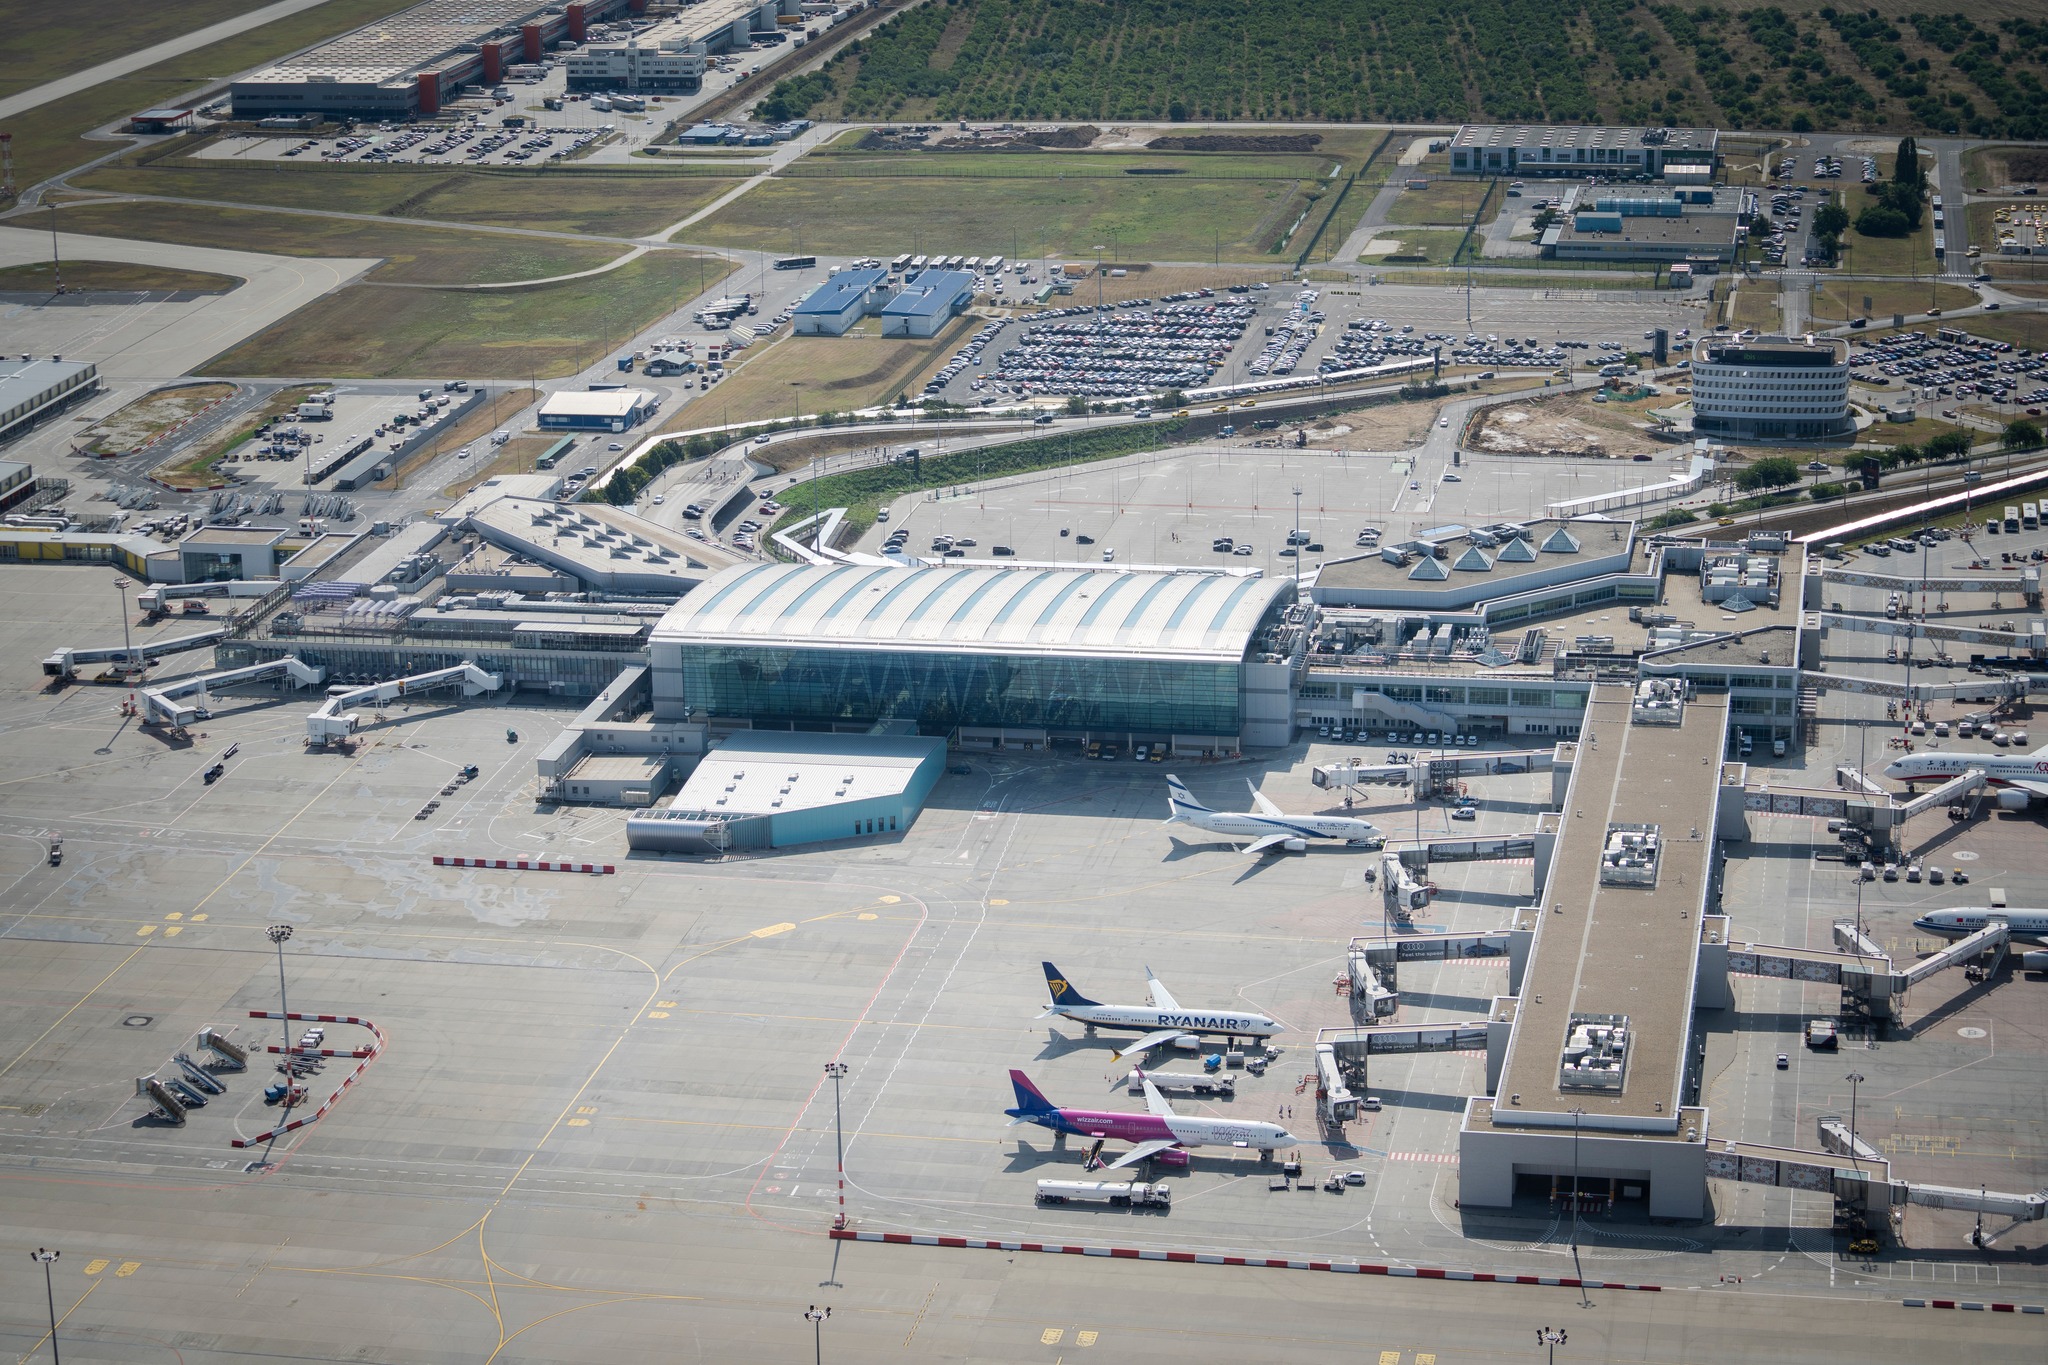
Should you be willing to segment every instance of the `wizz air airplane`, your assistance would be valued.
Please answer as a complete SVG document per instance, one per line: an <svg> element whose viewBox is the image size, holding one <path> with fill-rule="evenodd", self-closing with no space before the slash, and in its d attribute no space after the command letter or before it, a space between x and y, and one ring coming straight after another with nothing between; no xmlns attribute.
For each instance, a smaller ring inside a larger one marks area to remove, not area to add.
<svg viewBox="0 0 2048 1365"><path fill-rule="evenodd" d="M1005 1111L1015 1124L1030 1122L1057 1132L1095 1139L1133 1142L1134 1148L1106 1168L1115 1170L1153 1157L1168 1165L1187 1166L1187 1149L1205 1146L1250 1146L1268 1152L1300 1141L1277 1124L1233 1119L1180 1116L1149 1080L1143 1083L1149 1112L1145 1114L1061 1108L1052 1104L1021 1070L1009 1071L1018 1105Z"/></svg>
<svg viewBox="0 0 2048 1365"><path fill-rule="evenodd" d="M1051 962L1042 962L1051 1001L1041 1018L1058 1016L1086 1023L1091 1034L1097 1026L1148 1030L1140 1039L1118 1047L1113 1059L1185 1040L1198 1046L1194 1034L1213 1034L1245 1038L1266 1038L1285 1028L1263 1014L1225 1010L1194 1010L1181 1006L1146 967L1147 981L1154 1003L1149 1006L1105 1005L1080 994Z"/></svg>
<svg viewBox="0 0 2048 1365"><path fill-rule="evenodd" d="M1984 929L1994 916L2007 922L2010 939L2021 942L2048 943L2048 909L1990 909L1974 907L1935 910L1913 921L1915 928L1953 940L1961 939Z"/></svg>
<svg viewBox="0 0 2048 1365"><path fill-rule="evenodd" d="M1241 852L1249 857L1279 846L1289 851L1304 851L1309 839L1342 840L1351 843L1383 843L1384 833L1366 820L1352 817L1289 816L1247 780L1255 809L1243 814L1216 811L1196 799L1177 776L1167 775L1170 814L1166 824L1184 824L1233 842L1249 840Z"/></svg>
<svg viewBox="0 0 2048 1365"><path fill-rule="evenodd" d="M1999 790L1998 805L2006 810L2023 810L2036 801L2048 801L2048 745L2025 756L2011 756L1966 752L1935 751L1912 754L1895 760L1882 769L1885 776L1909 783L1951 779L1973 770L1983 770L1988 783Z"/></svg>

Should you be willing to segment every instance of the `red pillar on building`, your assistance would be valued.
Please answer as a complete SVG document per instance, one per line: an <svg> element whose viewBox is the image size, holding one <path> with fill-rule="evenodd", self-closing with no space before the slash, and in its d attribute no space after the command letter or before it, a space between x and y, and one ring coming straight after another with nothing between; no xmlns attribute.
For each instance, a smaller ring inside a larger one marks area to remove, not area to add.
<svg viewBox="0 0 2048 1365"><path fill-rule="evenodd" d="M485 83L495 85L502 79L504 66L502 47L496 42L487 42L482 45L481 51L483 76Z"/></svg>
<svg viewBox="0 0 2048 1365"><path fill-rule="evenodd" d="M543 58L543 46L540 24L527 24L522 26L521 32L524 46L524 62L537 65Z"/></svg>
<svg viewBox="0 0 2048 1365"><path fill-rule="evenodd" d="M568 35L571 40L581 43L586 37L586 6L581 3L572 3L566 6L566 15L568 26Z"/></svg>
<svg viewBox="0 0 2048 1365"><path fill-rule="evenodd" d="M424 116L430 116L438 113L440 93L440 76L438 72L420 72L416 78L420 113Z"/></svg>

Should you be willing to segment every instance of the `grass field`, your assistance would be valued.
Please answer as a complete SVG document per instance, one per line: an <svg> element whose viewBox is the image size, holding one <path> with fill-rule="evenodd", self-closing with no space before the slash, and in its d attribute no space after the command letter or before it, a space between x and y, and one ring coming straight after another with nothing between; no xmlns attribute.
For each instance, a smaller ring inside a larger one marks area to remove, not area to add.
<svg viewBox="0 0 2048 1365"><path fill-rule="evenodd" d="M1977 300L1974 292L1962 286L1935 282L1836 280L1823 283L1812 292L1811 315L1819 320L1841 322L1858 316L1884 319L1895 313L1923 313L1931 306L1946 309L1969 306Z"/></svg>
<svg viewBox="0 0 2048 1365"><path fill-rule="evenodd" d="M86 290L136 291L141 290L176 290L213 293L227 293L245 282L240 277L168 267L90 260L63 261L62 282L67 292ZM0 268L0 291L40 292L54 288L58 272L53 264L43 263Z"/></svg>
<svg viewBox="0 0 2048 1365"><path fill-rule="evenodd" d="M692 243L740 247L779 246L800 233L804 251L890 256L899 250L982 255L994 251L1025 260L1052 253L1091 261L1098 253L1142 260L1271 260L1268 248L1307 204L1300 181L1289 179L1216 181L1177 177L1079 177L1035 176L1003 179L782 177L760 185L687 232Z"/></svg>
<svg viewBox="0 0 2048 1365"><path fill-rule="evenodd" d="M371 280L421 284L475 284L538 278L590 269L617 258L625 247L536 237L465 233L455 230L190 205L119 202L77 204L63 209L58 218L66 231L296 256L385 259L369 276Z"/></svg>
<svg viewBox="0 0 2048 1365"><path fill-rule="evenodd" d="M2035 184L2048 179L2048 150L2009 146L1989 146L1975 149L1965 154L1963 162L1965 185L1973 189L1992 193L2009 184Z"/></svg>
<svg viewBox="0 0 2048 1365"><path fill-rule="evenodd" d="M1858 433L1854 444L1887 447L1911 444L1917 445L1956 429L1956 424L1932 418L1920 417L1910 422L1900 423L1880 421ZM1840 463L1837 459L1829 463Z"/></svg>
<svg viewBox="0 0 2048 1365"><path fill-rule="evenodd" d="M599 359L604 349L652 323L696 287L699 257L687 252L669 251L648 254L604 275L525 288L485 291L416 289L357 284L321 298L200 368L216 375L329 375L340 378L461 376L474 379L554 378L571 374Z"/></svg>
<svg viewBox="0 0 2048 1365"><path fill-rule="evenodd" d="M151 392L94 423L78 435L84 449L96 455L119 455L139 449L176 424L236 392L232 384L186 384Z"/></svg>
<svg viewBox="0 0 2048 1365"><path fill-rule="evenodd" d="M459 167L397 167L205 162L168 158L146 165L120 164L90 172L73 182L83 189L285 207L318 209L626 237L646 235L689 215L738 183L737 179L681 173L560 169L532 172L498 172Z"/></svg>
<svg viewBox="0 0 2048 1365"><path fill-rule="evenodd" d="M80 24L74 11L51 5L9 5L6 12L7 42L0 50L0 97L5 97L257 9L269 0L183 0L172 6L156 0L108 0L94 7L92 24Z"/></svg>
<svg viewBox="0 0 2048 1365"><path fill-rule="evenodd" d="M1479 208L1487 193L1488 182L1481 180L1432 178L1427 188L1404 190L1390 207L1387 217L1388 224L1465 226Z"/></svg>
<svg viewBox="0 0 2048 1365"><path fill-rule="evenodd" d="M1844 249L1841 268L1844 273L1911 277L1932 275L1938 269L1932 253L1932 214L1924 214L1921 229L1903 238L1866 237L1851 229L1842 239ZM1847 206L1853 218L1867 204L1861 197L1852 195Z"/></svg>
<svg viewBox="0 0 2048 1365"><path fill-rule="evenodd" d="M1778 289L1775 283L1745 279L1733 293L1726 319L1736 328L1752 327L1763 333L1776 332L1782 324Z"/></svg>
<svg viewBox="0 0 2048 1365"><path fill-rule="evenodd" d="M1377 255L1360 254L1360 263L1368 266L1386 263L1396 256L1404 259L1393 263L1449 265L1463 236L1462 228L1426 228L1404 227L1375 232L1374 240L1399 242L1399 251ZM1425 258L1421 261L1407 260L1417 256Z"/></svg>
<svg viewBox="0 0 2048 1365"><path fill-rule="evenodd" d="M2048 345L2048 314L2033 312L1974 315L1956 323L1975 335L2038 350Z"/></svg>
<svg viewBox="0 0 2048 1365"><path fill-rule="evenodd" d="M226 77L406 8L417 0L328 0L315 7L26 112L10 120L18 182L23 188L107 154L109 145L82 141L83 134L140 110L171 102L195 90L222 89ZM148 10L172 17L171 33L191 30L184 4L145 6L138 0L116 0L112 6L94 10L88 19L58 7L48 10L68 41L70 35L94 29L120 35L119 44L128 51L144 45L128 41L126 16ZM8 41L0 49L16 53L13 26L27 7L12 4L6 11Z"/></svg>
<svg viewBox="0 0 2048 1365"><path fill-rule="evenodd" d="M666 429L686 429L705 425L811 416L827 411L843 412L889 402L953 350L962 331L979 324L979 320L961 319L938 338L928 341L873 337L789 337L751 353L733 375L672 416Z"/></svg>

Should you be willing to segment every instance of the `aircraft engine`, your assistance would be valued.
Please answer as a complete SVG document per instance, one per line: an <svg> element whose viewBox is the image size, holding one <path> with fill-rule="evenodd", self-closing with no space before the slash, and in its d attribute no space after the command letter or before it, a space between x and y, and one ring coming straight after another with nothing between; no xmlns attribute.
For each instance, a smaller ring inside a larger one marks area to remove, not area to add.
<svg viewBox="0 0 2048 1365"><path fill-rule="evenodd" d="M1180 1034L1173 1039L1171 1045L1175 1050L1190 1053L1198 1053L1202 1050L1203 1044L1200 1038L1192 1034Z"/></svg>
<svg viewBox="0 0 2048 1365"><path fill-rule="evenodd" d="M2008 789L1997 793L1997 805L2001 810L2016 811L2026 810L2031 801L2030 795L2025 791Z"/></svg>
<svg viewBox="0 0 2048 1365"><path fill-rule="evenodd" d="M1287 852L1305 852L1307 848L1307 840L1291 837L1284 842L1283 847Z"/></svg>

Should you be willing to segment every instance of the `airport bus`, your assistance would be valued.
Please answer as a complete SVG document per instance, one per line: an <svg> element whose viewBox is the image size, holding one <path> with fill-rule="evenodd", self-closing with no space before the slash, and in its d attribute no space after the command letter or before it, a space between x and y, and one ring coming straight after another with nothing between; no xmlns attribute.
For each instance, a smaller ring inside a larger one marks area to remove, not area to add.
<svg viewBox="0 0 2048 1365"><path fill-rule="evenodd" d="M900 275L909 267L912 261L911 253L903 253L892 259L889 267L892 272Z"/></svg>
<svg viewBox="0 0 2048 1365"><path fill-rule="evenodd" d="M2028 502L2022 506L2022 528L2026 530L2034 530L2039 529L2039 514L2038 503Z"/></svg>
<svg viewBox="0 0 2048 1365"><path fill-rule="evenodd" d="M813 268L818 264L815 256L804 255L778 258L774 261L774 270L803 270Z"/></svg>
<svg viewBox="0 0 2048 1365"><path fill-rule="evenodd" d="M2008 505L2004 509L2003 519L2004 531L2009 534L2017 534L2020 529L2020 512L2017 506Z"/></svg>
<svg viewBox="0 0 2048 1365"><path fill-rule="evenodd" d="M989 258L984 267L988 273L997 274L1002 271L1005 263L1005 258L999 254Z"/></svg>
<svg viewBox="0 0 2048 1365"><path fill-rule="evenodd" d="M916 254L909 263L912 270L921 271L927 267L929 258L923 254Z"/></svg>

